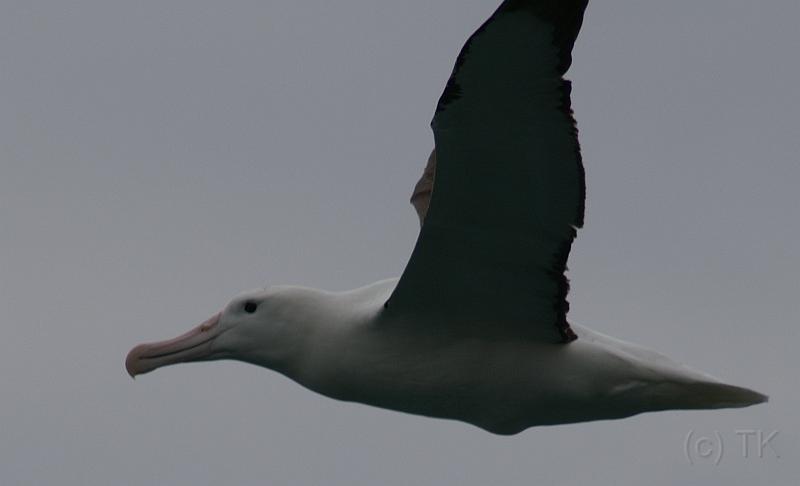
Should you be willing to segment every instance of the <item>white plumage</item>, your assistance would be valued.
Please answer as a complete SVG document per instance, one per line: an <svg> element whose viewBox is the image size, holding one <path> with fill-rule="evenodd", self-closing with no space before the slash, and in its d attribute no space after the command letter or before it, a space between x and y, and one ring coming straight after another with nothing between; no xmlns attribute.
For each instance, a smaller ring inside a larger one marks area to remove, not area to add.
<svg viewBox="0 0 800 486"><path fill-rule="evenodd" d="M206 322L174 340L137 346L128 355L125 366L132 376L177 362L236 359L273 369L326 396L422 415L461 420L500 434L516 433L531 426L616 418L654 410L741 407L765 401L767 397L752 390L725 384L677 363L660 354L568 323L566 262L576 230L583 222L585 188L583 167L570 102L570 83L564 79L587 0L508 0L467 40L437 107L432 125L437 145L411 197L423 227L403 277L381 281L353 291L336 293L298 287L278 286L243 294Z"/></svg>

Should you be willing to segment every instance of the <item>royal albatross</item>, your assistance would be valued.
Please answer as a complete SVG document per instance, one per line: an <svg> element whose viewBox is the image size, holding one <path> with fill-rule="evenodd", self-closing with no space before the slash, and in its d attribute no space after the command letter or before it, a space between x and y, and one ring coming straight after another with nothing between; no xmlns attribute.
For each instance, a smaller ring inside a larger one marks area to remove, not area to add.
<svg viewBox="0 0 800 486"><path fill-rule="evenodd" d="M570 100L571 83L564 78L588 0L508 0L465 42L431 121L436 145L411 199L422 225L412 256L402 276L343 293L290 286L275 286L239 295L221 311L191 331L172 340L136 346L127 356L126 369L133 376L181 362L234 359L272 369L325 396L426 416L460 420L498 434L513 434L533 426L619 418L653 410L742 407L766 401L765 394L726 384L648 349L568 323L566 262L576 231L583 223L585 191L584 172Z"/></svg>

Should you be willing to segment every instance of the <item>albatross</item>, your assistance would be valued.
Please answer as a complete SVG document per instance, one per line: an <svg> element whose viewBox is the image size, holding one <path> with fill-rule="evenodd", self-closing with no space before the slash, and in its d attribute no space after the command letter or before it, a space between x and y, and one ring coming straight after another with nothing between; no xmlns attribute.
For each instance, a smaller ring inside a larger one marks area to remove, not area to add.
<svg viewBox="0 0 800 486"><path fill-rule="evenodd" d="M411 198L422 225L412 254L402 276L341 293L294 286L273 286L241 294L201 325L174 339L135 346L126 357L126 369L132 377L175 363L233 359L272 369L325 396L430 417L459 420L497 434L514 434L534 426L623 418L648 411L744 407L766 401L768 397L751 389L727 384L651 350L572 324L567 320L569 283L565 275L571 245L584 220L585 176L570 99L571 83L564 78L588 0L507 0L466 40L433 115L434 148Z"/></svg>

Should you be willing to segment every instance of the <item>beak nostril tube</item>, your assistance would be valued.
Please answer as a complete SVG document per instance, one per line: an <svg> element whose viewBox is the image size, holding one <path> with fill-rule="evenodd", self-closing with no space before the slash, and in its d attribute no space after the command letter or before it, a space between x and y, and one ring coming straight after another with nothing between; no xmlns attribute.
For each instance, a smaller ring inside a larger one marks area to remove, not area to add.
<svg viewBox="0 0 800 486"><path fill-rule="evenodd" d="M152 343L141 344L133 348L126 357L125 367L128 372L132 377L152 371L163 366L182 362L197 361L208 359L211 353L211 345L219 334L218 324L222 313L218 313L185 334L169 340Z"/></svg>

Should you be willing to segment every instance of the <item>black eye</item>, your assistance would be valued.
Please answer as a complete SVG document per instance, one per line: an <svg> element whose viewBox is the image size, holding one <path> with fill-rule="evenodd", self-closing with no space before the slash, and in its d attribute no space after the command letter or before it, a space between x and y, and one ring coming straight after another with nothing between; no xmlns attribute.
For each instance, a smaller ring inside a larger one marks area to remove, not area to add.
<svg viewBox="0 0 800 486"><path fill-rule="evenodd" d="M251 314L255 312L258 306L257 302L251 301L247 301L244 305L244 311Z"/></svg>

